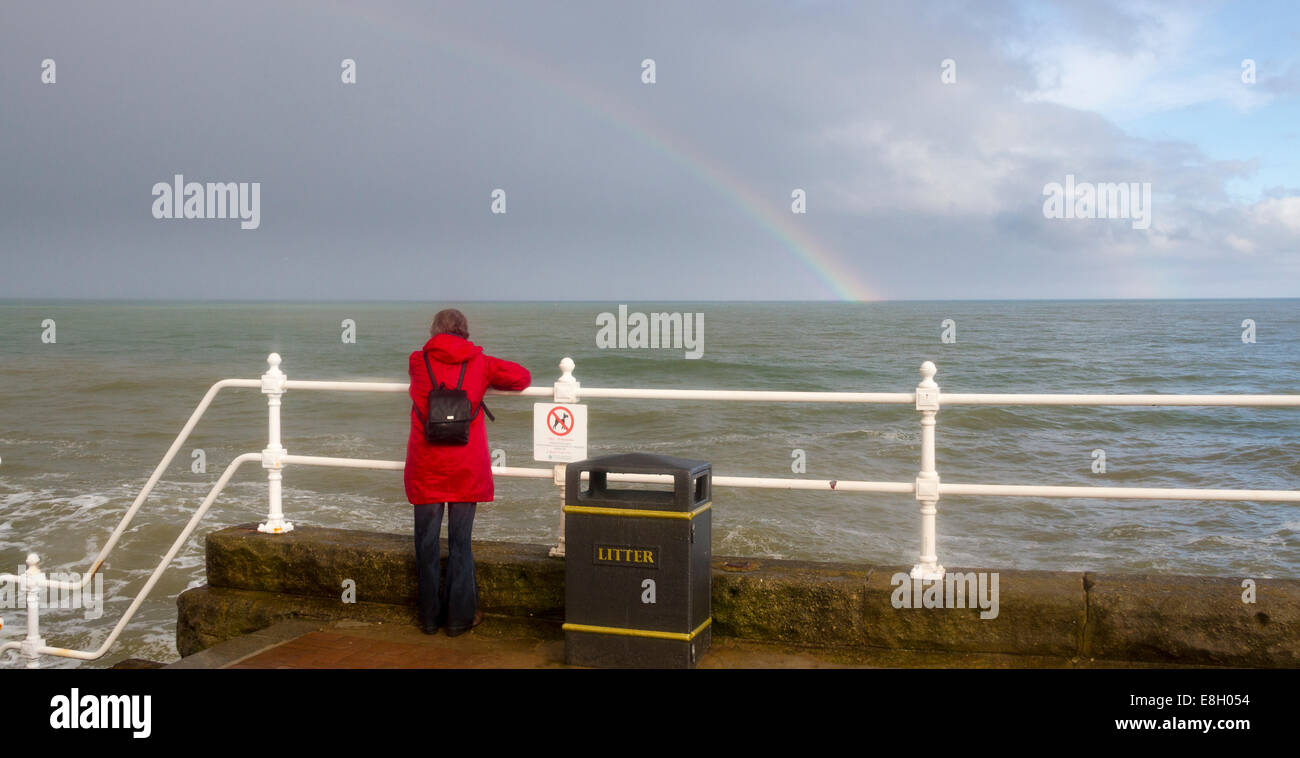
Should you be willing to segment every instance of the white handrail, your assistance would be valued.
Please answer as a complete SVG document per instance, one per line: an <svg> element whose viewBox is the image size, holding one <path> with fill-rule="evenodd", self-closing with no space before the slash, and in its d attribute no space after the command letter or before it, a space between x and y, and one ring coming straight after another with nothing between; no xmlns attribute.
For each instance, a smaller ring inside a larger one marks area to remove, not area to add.
<svg viewBox="0 0 1300 758"><path fill-rule="evenodd" d="M92 660L103 656L112 645L153 588L163 572L183 546L200 521L237 470L245 463L262 459L259 453L247 453L236 457L226 469L154 570L127 610L106 639L98 648L92 651L71 650L41 645L36 651L39 654L55 655L86 660Z"/></svg>
<svg viewBox="0 0 1300 758"><path fill-rule="evenodd" d="M652 399L688 400L712 400L758 402L854 403L863 404L911 404L914 398L912 393L865 393L843 392L722 390L602 388L582 387L578 393L583 398Z"/></svg>
<svg viewBox="0 0 1300 758"><path fill-rule="evenodd" d="M1300 395L1186 395L1140 394L995 394L942 393L942 403L946 405L1026 405L1133 406L1204 406L1274 407L1300 407Z"/></svg>
<svg viewBox="0 0 1300 758"><path fill-rule="evenodd" d="M907 483L842 480L814 480L787 478L770 478L735 476L713 476L712 481L715 485L775 489L798 489L909 494L913 492L913 484ZM400 471L405 468L405 461L396 461L310 456L286 455L282 461L287 464ZM493 466L491 470L494 476L549 479L553 477L553 469L530 467L509 467ZM611 481L642 483L663 483L675 481L671 475L610 473L606 477ZM582 472L582 480L589 479L589 472Z"/></svg>
<svg viewBox="0 0 1300 758"><path fill-rule="evenodd" d="M131 604L105 640L97 649L87 651L47 646L34 621L38 616L39 591L42 586L59 586L59 582L49 582L39 570L35 554L28 556L28 571L23 578L27 595L28 637L20 643L13 642L0 646L0 653L17 647L28 660L27 668L38 667L40 655L53 655L84 660L98 659L107 652L153 588L160 577L233 475L243 463L262 459L260 453L246 453L233 459L150 576Z"/></svg>
<svg viewBox="0 0 1300 758"><path fill-rule="evenodd" d="M223 379L213 384L206 393L166 452L163 457L94 560L80 582L69 582L53 581L47 582L48 586L68 590L77 590L85 587L102 566L107 556L111 552L145 500L152 491L183 444L187 440L200 419L220 390L228 387L257 388L262 384L257 380L235 379ZM0 582L16 581L18 577L2 573ZM0 653L5 649L0 646Z"/></svg>
<svg viewBox="0 0 1300 758"><path fill-rule="evenodd" d="M282 467L289 464L401 471L406 467L404 461L293 455L280 442L280 403L287 389L303 390L398 393L410 390L407 382L289 380L280 369L280 355L268 355L269 370L259 380L224 379L211 386L79 583L49 580L39 569L39 556L28 554L28 570L22 575L0 574L0 582L20 582L27 592L28 634L24 641L0 644L0 654L17 648L34 668L41 654L95 660L107 652L238 468L245 463L259 459L268 476L269 514L258 530L281 534L294 528L282 516L280 489ZM935 424L940 405L1217 406L1266 407L1300 407L1300 395L1202 395L1008 394L942 393L934 379L937 369L929 360L921 366L922 382L910 393L603 388L581 387L573 375L574 362L567 357L560 362L562 374L552 387L535 386L519 391L488 390L487 394L553 398L558 402L577 402L582 398L700 400L756 402L811 402L871 404L912 404L921 415L921 468L913 482L895 482L731 476L714 476L711 481L718 486L779 489L913 494L921 505L921 549L912 576L928 580L943 578L944 568L938 563L936 539L937 503L941 495L1190 500L1300 502L1300 491L978 484L941 482L935 467ZM219 391L227 387L259 388L268 398L268 446L260 453L246 453L233 459L104 642L95 650L83 651L47 646L39 633L39 588L79 590L90 582ZM564 491L563 463L550 468L492 467L495 476L550 479ZM612 481L659 482L672 480L665 475L609 474ZM563 555L563 518L561 514L561 539L552 555Z"/></svg>
<svg viewBox="0 0 1300 758"><path fill-rule="evenodd" d="M939 487L940 494L987 496L1018 496L1115 499L1188 500L1251 501L1280 502L1300 502L1300 491L1282 490L1240 490L1173 488L1145 488L1094 486L997 485L948 483L941 483Z"/></svg>

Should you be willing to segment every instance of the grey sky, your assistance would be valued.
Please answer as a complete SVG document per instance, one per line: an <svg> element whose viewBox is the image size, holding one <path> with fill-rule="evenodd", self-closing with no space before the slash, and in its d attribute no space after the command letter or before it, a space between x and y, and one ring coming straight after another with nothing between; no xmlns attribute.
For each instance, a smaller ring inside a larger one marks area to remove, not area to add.
<svg viewBox="0 0 1300 758"><path fill-rule="evenodd" d="M1207 136L1153 137L1150 120L1208 107L1218 119L1249 124L1291 112L1297 95L1270 70L1300 70L1262 35L1283 20L1261 15L1259 53L1226 38L1201 67L1153 70L1149 91L1133 90L1136 66L1184 39L1186 27L1213 34L1215 4L1152 6L975 4L676 2L275 3L11 2L0 11L0 297L125 297L299 299L822 299L854 294L890 298L1298 296L1300 184L1282 155L1296 148L1295 128L1261 150L1227 148ZM189 181L261 181L261 228L245 232L236 221L153 219L151 187L179 173ZM1152 182L1152 229L1135 231L1126 220L1045 220L1042 187L1070 175L1093 182ZM1262 60L1259 90L1244 90L1234 61L1252 54ZM1280 181L1245 198L1231 187L1261 174ZM789 212L794 187L808 191L807 215ZM506 190L508 213L490 213L492 189ZM339 81L343 58L357 61L357 84ZM56 60L57 83L41 84L41 60ZM656 60L657 84L641 84L643 58ZM940 83L941 60L957 63L957 83Z"/></svg>

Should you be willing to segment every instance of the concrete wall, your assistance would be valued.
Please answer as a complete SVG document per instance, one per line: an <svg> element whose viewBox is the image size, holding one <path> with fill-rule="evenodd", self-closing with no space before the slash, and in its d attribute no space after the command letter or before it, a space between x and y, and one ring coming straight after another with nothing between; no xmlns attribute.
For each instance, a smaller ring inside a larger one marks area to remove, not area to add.
<svg viewBox="0 0 1300 758"><path fill-rule="evenodd" d="M893 599L899 587L891 578L908 567L714 557L711 599L715 636L845 650L869 648L961 654L980 653L1171 664L1258 667L1300 667L1300 580L1257 580L1255 604L1244 603L1241 578L1130 575L1029 571L998 571L999 604L997 618L981 618L979 608L895 608ZM342 618L406 624L415 624L415 560L412 536L305 527L284 535L260 535L251 524L216 531L207 537L207 586L186 591L178 599L177 643L182 656L291 617ZM548 557L545 546L480 541L474 545L481 605L495 622L555 638L564 617L564 561ZM346 580L355 586L355 603L343 602ZM994 570L949 568L949 573Z"/></svg>

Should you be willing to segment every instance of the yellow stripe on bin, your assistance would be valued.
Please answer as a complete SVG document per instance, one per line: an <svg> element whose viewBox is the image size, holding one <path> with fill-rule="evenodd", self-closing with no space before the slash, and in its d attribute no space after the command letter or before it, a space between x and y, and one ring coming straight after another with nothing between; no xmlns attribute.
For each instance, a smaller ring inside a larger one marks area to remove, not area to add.
<svg viewBox="0 0 1300 758"><path fill-rule="evenodd" d="M623 636L629 636L662 639L677 641L691 641L711 624L713 618L709 617L698 627L690 633L680 633L613 627L566 623L561 626L564 631L570 631Z"/></svg>
<svg viewBox="0 0 1300 758"><path fill-rule="evenodd" d="M712 502L709 501L692 511L687 512L665 511L641 509L627 509L603 507L565 505L562 509L564 513L628 517L660 518L684 520L689 520L712 508Z"/></svg>

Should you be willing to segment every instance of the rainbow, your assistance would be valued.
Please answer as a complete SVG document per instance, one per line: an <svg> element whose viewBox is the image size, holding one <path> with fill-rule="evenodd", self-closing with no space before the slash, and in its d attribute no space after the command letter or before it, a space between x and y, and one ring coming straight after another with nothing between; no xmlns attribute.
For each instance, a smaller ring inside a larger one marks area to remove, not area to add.
<svg viewBox="0 0 1300 758"><path fill-rule="evenodd" d="M540 62L499 44L483 40L472 40L459 29L454 36L443 29L430 27L413 19L389 18L370 8L334 3L333 10L353 21L361 18L396 34L421 39L432 38L442 50L475 65L484 66L543 85L577 103L590 112L653 147L720 194L786 247L838 298L847 301L867 301L881 299L839 255L796 222L797 216L742 181L717 160L694 147L683 137L656 126L641 115L582 82L564 76Z"/></svg>

